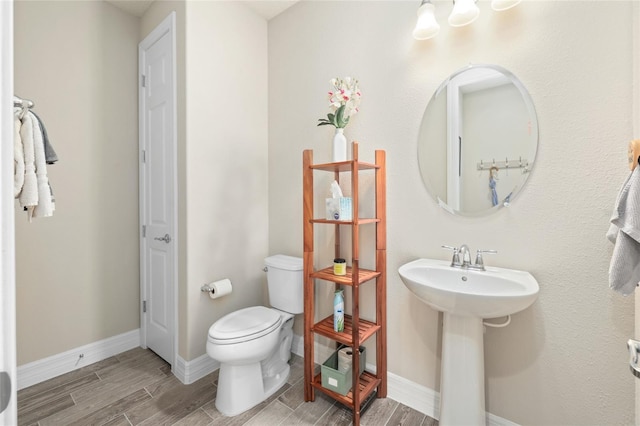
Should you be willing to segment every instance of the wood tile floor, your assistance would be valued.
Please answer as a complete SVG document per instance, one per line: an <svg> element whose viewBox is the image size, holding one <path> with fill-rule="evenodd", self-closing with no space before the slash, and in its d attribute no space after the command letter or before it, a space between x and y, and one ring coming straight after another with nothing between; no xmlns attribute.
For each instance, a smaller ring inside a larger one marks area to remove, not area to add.
<svg viewBox="0 0 640 426"><path fill-rule="evenodd" d="M303 359L293 354L291 362L291 378L274 396L243 414L233 417L224 417L215 409L217 371L190 385L183 385L171 374L170 366L151 351L137 348L69 373L24 389L18 392L18 425L58 426L85 425L107 426L156 425L196 426L205 425L235 426L244 425L268 426L275 425L351 425L351 412L318 392L314 403L305 403L303 399ZM393 400L377 398L360 419L362 425L372 426L376 425L435 426L437 421Z"/></svg>

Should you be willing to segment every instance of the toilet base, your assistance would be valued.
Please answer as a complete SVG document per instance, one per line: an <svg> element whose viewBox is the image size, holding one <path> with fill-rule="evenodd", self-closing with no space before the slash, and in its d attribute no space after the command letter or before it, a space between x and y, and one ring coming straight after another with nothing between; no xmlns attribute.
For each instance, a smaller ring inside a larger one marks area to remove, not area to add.
<svg viewBox="0 0 640 426"><path fill-rule="evenodd" d="M218 387L215 405L218 411L224 415L231 417L242 413L259 404L275 393L288 380L290 373L290 367L287 363L286 366L280 373L270 377L262 377L261 364L258 362L246 365L236 365L222 364L219 371Z"/></svg>
<svg viewBox="0 0 640 426"><path fill-rule="evenodd" d="M221 358L229 362L221 361L218 380L218 387L215 405L219 412L230 417L240 414L261 403L281 388L288 379L290 374L290 366L288 362L291 357L293 315L285 312L280 312L283 320L280 330L256 339L226 347L207 343L207 353L215 359L217 355L225 354ZM271 349L270 355L265 358L256 355L257 349Z"/></svg>

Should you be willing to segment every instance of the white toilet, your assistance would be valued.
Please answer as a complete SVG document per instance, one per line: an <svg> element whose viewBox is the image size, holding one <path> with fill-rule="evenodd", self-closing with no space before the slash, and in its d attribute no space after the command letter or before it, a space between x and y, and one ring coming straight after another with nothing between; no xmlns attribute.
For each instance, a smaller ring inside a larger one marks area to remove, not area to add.
<svg viewBox="0 0 640 426"><path fill-rule="evenodd" d="M303 313L303 259L284 255L275 255L265 258L268 286L269 302L272 308L257 306L241 309L226 315L214 323L209 330L206 348L208 356L220 362L220 367L215 407L225 416L235 416L249 409L263 401L275 392L287 381L290 371L289 361L291 354L294 314Z"/></svg>

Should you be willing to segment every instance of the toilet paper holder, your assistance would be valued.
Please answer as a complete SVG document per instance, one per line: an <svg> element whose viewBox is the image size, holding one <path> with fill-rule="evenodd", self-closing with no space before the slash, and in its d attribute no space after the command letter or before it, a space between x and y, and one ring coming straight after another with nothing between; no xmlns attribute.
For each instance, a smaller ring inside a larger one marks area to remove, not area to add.
<svg viewBox="0 0 640 426"><path fill-rule="evenodd" d="M215 299L226 296L232 293L232 286L231 281L227 278L225 278L220 280L208 283L201 286L201 292L208 293L210 298Z"/></svg>

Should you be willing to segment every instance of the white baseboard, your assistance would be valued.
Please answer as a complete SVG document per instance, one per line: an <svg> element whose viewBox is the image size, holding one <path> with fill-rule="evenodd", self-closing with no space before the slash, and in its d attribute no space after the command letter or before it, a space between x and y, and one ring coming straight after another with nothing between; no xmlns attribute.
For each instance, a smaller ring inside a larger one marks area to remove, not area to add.
<svg viewBox="0 0 640 426"><path fill-rule="evenodd" d="M211 373L220 367L220 363L205 354L191 361L186 361L178 355L175 367L173 370L173 374L184 384L188 385Z"/></svg>
<svg viewBox="0 0 640 426"><path fill-rule="evenodd" d="M490 413L486 413L486 419L487 425L494 426L519 426L517 423L509 421L508 419L505 419Z"/></svg>
<svg viewBox="0 0 640 426"><path fill-rule="evenodd" d="M19 390L58 376L102 360L126 351L140 346L140 330L136 329L119 335L86 345L36 361L22 365L17 367L17 389Z"/></svg>
<svg viewBox="0 0 640 426"><path fill-rule="evenodd" d="M22 389L102 360L140 346L140 330L138 329L96 342L40 360L17 367L18 385L18 390ZM435 419L439 419L439 393L431 389L392 373L388 373L388 397ZM186 361L178 355L173 371L174 375L184 384L190 384L209 374L219 368L220 364L205 354L191 361ZM316 343L314 348L316 363L320 363L327 359L333 352L332 348ZM508 420L487 412L487 426L519 426ZM303 338L294 334L292 344L292 352L301 357L304 353L304 345ZM367 363L366 369L375 373L375 365Z"/></svg>
<svg viewBox="0 0 640 426"><path fill-rule="evenodd" d="M418 411L435 419L439 419L439 404L440 398L439 393L427 387L423 386L397 375L387 372L387 396L392 399Z"/></svg>
<svg viewBox="0 0 640 426"><path fill-rule="evenodd" d="M418 384L395 374L387 372L387 394L388 398L403 404L435 419L439 419L439 405L440 397L439 392ZM490 413L486 413L487 426L518 426L517 424L508 420ZM333 353L333 349L319 344L315 342L314 352L317 363L321 363L325 360ZM292 352L300 356L304 356L304 342L301 336L294 335L292 347ZM366 368L369 371L375 372L377 366L367 363Z"/></svg>

